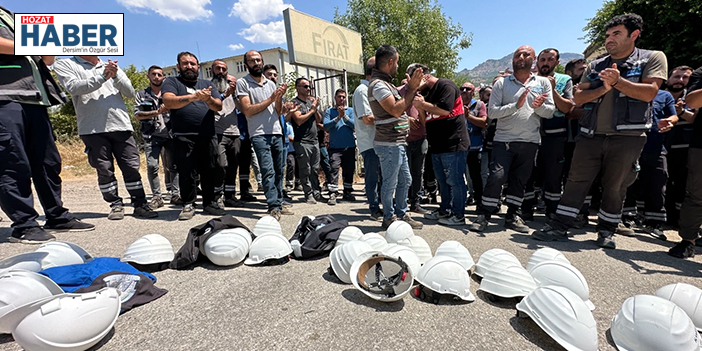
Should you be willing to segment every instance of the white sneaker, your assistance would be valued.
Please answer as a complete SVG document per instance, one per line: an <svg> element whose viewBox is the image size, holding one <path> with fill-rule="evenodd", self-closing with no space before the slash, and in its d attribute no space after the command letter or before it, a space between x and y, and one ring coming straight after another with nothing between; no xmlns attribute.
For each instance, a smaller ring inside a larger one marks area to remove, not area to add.
<svg viewBox="0 0 702 351"><path fill-rule="evenodd" d="M438 221L439 224L449 226L455 226L464 225L466 224L465 220L465 216L460 218L456 215L446 218L440 218Z"/></svg>

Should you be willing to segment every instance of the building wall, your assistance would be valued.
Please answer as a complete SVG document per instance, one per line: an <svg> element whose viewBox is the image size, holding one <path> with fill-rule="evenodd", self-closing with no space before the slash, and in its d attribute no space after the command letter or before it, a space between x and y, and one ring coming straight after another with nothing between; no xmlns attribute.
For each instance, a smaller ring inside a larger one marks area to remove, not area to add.
<svg viewBox="0 0 702 351"><path fill-rule="evenodd" d="M344 73L342 72L316 68L302 65L294 65L290 64L287 51L281 48L273 48L260 51L265 64L273 64L278 68L279 74L278 84L283 83L284 76L292 72L297 72L301 77L305 77L311 80L323 78ZM320 97L321 101L320 105L326 108L332 106L334 102L333 94L338 88L342 88L343 77L316 81L316 95ZM243 78L248 72L244 64L244 54L221 58L227 65L230 74L234 76L238 79ZM201 62L200 79L212 79L212 74L210 67L215 59ZM165 76L177 76L178 73L175 65L163 68Z"/></svg>

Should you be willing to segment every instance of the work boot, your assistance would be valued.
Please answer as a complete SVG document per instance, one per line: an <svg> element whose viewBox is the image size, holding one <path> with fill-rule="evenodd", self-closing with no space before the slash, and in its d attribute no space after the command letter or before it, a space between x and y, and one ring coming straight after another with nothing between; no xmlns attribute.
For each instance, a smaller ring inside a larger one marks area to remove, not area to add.
<svg viewBox="0 0 702 351"><path fill-rule="evenodd" d="M549 224L545 224L540 231L539 229L531 234L532 238L536 240L543 241L563 241L568 240L567 232L564 230L559 230L554 228Z"/></svg>
<svg viewBox="0 0 702 351"><path fill-rule="evenodd" d="M223 201L225 207L237 207L241 206L241 202L234 197L232 198L228 198Z"/></svg>
<svg viewBox="0 0 702 351"><path fill-rule="evenodd" d="M618 234L626 236L630 236L630 237L635 235L635 231L625 223L619 223L616 229L616 234ZM627 224L631 225L633 228L633 224L629 223Z"/></svg>
<svg viewBox="0 0 702 351"><path fill-rule="evenodd" d="M173 205L177 206L181 206L183 205L183 201L180 195L174 195L171 197L170 204Z"/></svg>
<svg viewBox="0 0 702 351"><path fill-rule="evenodd" d="M248 193L245 193L240 196L240 200L246 202L257 201L257 198L250 193L246 192Z"/></svg>
<svg viewBox="0 0 702 351"><path fill-rule="evenodd" d="M124 211L123 206L119 205L111 207L111 210L107 217L110 220L120 220L124 218Z"/></svg>
<svg viewBox="0 0 702 351"><path fill-rule="evenodd" d="M585 214L578 214L574 220L573 223L573 227L577 229L582 229L588 222L588 216Z"/></svg>
<svg viewBox="0 0 702 351"><path fill-rule="evenodd" d="M356 200L355 196L350 193L344 193L342 197L342 200L346 202L352 202L356 201Z"/></svg>
<svg viewBox="0 0 702 351"><path fill-rule="evenodd" d="M281 210L279 209L273 209L268 211L268 214L278 221L280 221L281 215Z"/></svg>
<svg viewBox="0 0 702 351"><path fill-rule="evenodd" d="M451 212L443 212L439 210L435 210L430 213L424 214L424 218L426 219L433 220L438 220L447 218L451 217Z"/></svg>
<svg viewBox="0 0 702 351"><path fill-rule="evenodd" d="M280 209L280 214L283 215L294 215L294 211L292 211L289 207L285 206L282 206L281 211Z"/></svg>
<svg viewBox="0 0 702 351"><path fill-rule="evenodd" d="M158 213L154 211L146 204L143 205L135 208L133 212L134 217L145 218L154 218L158 217Z"/></svg>
<svg viewBox="0 0 702 351"><path fill-rule="evenodd" d="M528 234L530 230L531 229L527 226L525 224L521 217L517 215L513 215L512 217L505 220L505 228L514 230L515 231L522 233Z"/></svg>
<svg viewBox="0 0 702 351"><path fill-rule="evenodd" d="M337 194L335 193L331 193L327 201L327 204L331 206L332 206L336 205L337 201L336 202L337 196Z"/></svg>
<svg viewBox="0 0 702 351"><path fill-rule="evenodd" d="M315 196L309 195L307 195L306 198L306 203L312 205L317 204L317 202L314 197Z"/></svg>
<svg viewBox="0 0 702 351"><path fill-rule="evenodd" d="M469 228L470 231L481 232L485 229L488 224L488 221L485 215L481 214L477 216L477 218L470 224Z"/></svg>
<svg viewBox="0 0 702 351"><path fill-rule="evenodd" d="M414 229L422 229L423 227L423 223L420 222L413 219L406 213L402 219L402 221L403 221L409 224Z"/></svg>
<svg viewBox="0 0 702 351"><path fill-rule="evenodd" d="M397 217L395 216L390 217L392 218L387 219L383 219L382 225L382 229L387 230L390 225L397 220Z"/></svg>
<svg viewBox="0 0 702 351"><path fill-rule="evenodd" d="M438 221L439 224L447 226L457 226L464 225L466 224L465 217L459 217L458 215L454 215L447 218L440 218Z"/></svg>
<svg viewBox="0 0 702 351"><path fill-rule="evenodd" d="M222 216L226 214L225 210L220 205L218 202L213 202L208 205L204 207L204 211L211 215L218 216Z"/></svg>
<svg viewBox="0 0 702 351"><path fill-rule="evenodd" d="M614 233L605 230L601 230L599 231L598 232L598 238L596 242L597 242L598 246L605 248L615 249L616 248L616 244L614 238Z"/></svg>
<svg viewBox="0 0 702 351"><path fill-rule="evenodd" d="M149 204L149 207L153 209L156 209L164 206L164 202L162 197L160 196L153 196Z"/></svg>
<svg viewBox="0 0 702 351"><path fill-rule="evenodd" d="M370 216L372 220L377 221L382 221L383 219L383 213L381 210L377 210L377 211L372 212Z"/></svg>
<svg viewBox="0 0 702 351"><path fill-rule="evenodd" d="M180 220L189 220L193 218L194 214L194 207L192 203L188 203L190 204L185 204L178 218Z"/></svg>
<svg viewBox="0 0 702 351"><path fill-rule="evenodd" d="M695 245L691 242L686 240L682 240L681 242L677 244L668 251L668 255L679 258L693 258L695 255Z"/></svg>
<svg viewBox="0 0 702 351"><path fill-rule="evenodd" d="M655 238L660 240L665 241L668 239L661 228L660 224L655 224L653 225L645 225L642 227L643 231Z"/></svg>

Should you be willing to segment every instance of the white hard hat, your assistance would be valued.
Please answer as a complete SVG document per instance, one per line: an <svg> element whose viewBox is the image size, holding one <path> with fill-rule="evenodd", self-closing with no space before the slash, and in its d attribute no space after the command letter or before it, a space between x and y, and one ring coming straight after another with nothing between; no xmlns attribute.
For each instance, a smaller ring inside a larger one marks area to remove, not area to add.
<svg viewBox="0 0 702 351"><path fill-rule="evenodd" d="M423 286L438 294L448 294L453 295L465 301L474 301L475 297L470 290L470 277L467 271L462 264L452 257L444 256L435 256L427 261L421 268L415 279ZM439 298L436 294L432 299L434 303L438 303Z"/></svg>
<svg viewBox="0 0 702 351"><path fill-rule="evenodd" d="M243 263L247 265L255 265L263 263L268 260L285 259L292 253L292 248L287 239L278 233L264 233L257 236L252 243L249 250L249 256Z"/></svg>
<svg viewBox="0 0 702 351"><path fill-rule="evenodd" d="M127 249L121 260L124 262L131 262L142 265L147 265L167 262L171 262L174 258L174 252L170 241L161 235L157 234L148 234L134 241Z"/></svg>
<svg viewBox="0 0 702 351"><path fill-rule="evenodd" d="M671 301L653 295L637 295L626 300L619 311L612 320L610 330L612 338L617 348L621 351L699 351L702 347L700 337L693 323L684 311Z"/></svg>
<svg viewBox="0 0 702 351"><path fill-rule="evenodd" d="M395 221L386 229L385 237L388 243L397 243L401 240L406 239L414 235L413 229L408 222L402 221Z"/></svg>
<svg viewBox="0 0 702 351"><path fill-rule="evenodd" d="M470 254L469 250L457 241L445 241L438 247L435 253L435 256L448 256L454 258L462 264L467 271L469 271L476 264Z"/></svg>
<svg viewBox="0 0 702 351"><path fill-rule="evenodd" d="M537 288L537 284L529 273L519 264L507 261L501 261L493 264L488 268L480 284L479 290L483 291L492 295L504 298L524 297Z"/></svg>
<svg viewBox="0 0 702 351"><path fill-rule="evenodd" d="M402 259L411 269L414 274L413 276L417 275L421 267L421 264L419 259L415 252L410 248L406 246L394 244L388 244L388 246L382 251L385 255L393 257Z"/></svg>
<svg viewBox="0 0 702 351"><path fill-rule="evenodd" d="M546 247L537 250L532 254L526 265L527 271L531 271L533 267L542 262L547 261L558 261L570 264L569 260L559 251L555 249Z"/></svg>
<svg viewBox="0 0 702 351"><path fill-rule="evenodd" d="M480 256L478 261L476 265L474 273L479 276L483 277L487 269L494 263L503 261L512 262L521 265L518 259L514 255L507 251L499 248L495 248L489 250L485 252Z"/></svg>
<svg viewBox="0 0 702 351"><path fill-rule="evenodd" d="M387 247L388 243L384 237L377 233L368 233L361 236L358 240L368 243L374 250L379 251L383 251Z"/></svg>
<svg viewBox="0 0 702 351"><path fill-rule="evenodd" d="M681 283L677 283L664 286L656 291L655 295L670 301L674 303L684 311L692 321L698 331L702 331L702 289L696 287L689 284Z"/></svg>
<svg viewBox="0 0 702 351"><path fill-rule="evenodd" d="M386 256L377 250L363 253L357 257L350 269L350 279L355 288L362 292L373 299L384 302L392 302L402 299L412 288L414 279L414 275L409 265L401 259L390 256Z"/></svg>
<svg viewBox="0 0 702 351"><path fill-rule="evenodd" d="M256 222L253 229L253 235L256 237L261 235L265 233L278 233L282 235L282 229L280 223L273 217L269 215L265 215Z"/></svg>
<svg viewBox="0 0 702 351"><path fill-rule="evenodd" d="M221 266L228 266L235 265L243 261L246 257L249 251L250 245L248 241L240 234L222 230L208 237L201 250L210 261L216 265ZM246 234L250 239L250 234Z"/></svg>
<svg viewBox="0 0 702 351"><path fill-rule="evenodd" d="M47 252L29 252L9 257L0 261L0 275L13 270L23 270L35 272L41 271L42 261L49 253Z"/></svg>
<svg viewBox="0 0 702 351"><path fill-rule="evenodd" d="M0 327L4 330L11 330L14 340L22 347L27 350L68 350L72 351L85 350L95 345L107 335L115 323L119 315L121 306L119 290L112 288L104 288L98 291L80 294L62 294L46 298L23 306L7 314L0 322Z"/></svg>
<svg viewBox="0 0 702 351"><path fill-rule="evenodd" d="M356 240L363 236L363 232L358 228L354 226L348 226L342 230L334 246L337 247L354 240Z"/></svg>
<svg viewBox="0 0 702 351"><path fill-rule="evenodd" d="M585 304L580 297L568 289L560 286L544 286L536 289L529 294L516 305L519 316L527 315L545 332L567 350L572 351L598 351L598 336L596 323L590 310Z"/></svg>
<svg viewBox="0 0 702 351"><path fill-rule="evenodd" d="M411 237L404 239L398 241L397 244L406 246L412 248L415 252L419 258L421 263L423 264L432 258L432 254L431 249L427 242L421 237L416 235L411 236Z"/></svg>
<svg viewBox="0 0 702 351"><path fill-rule="evenodd" d="M0 320L6 314L23 305L55 295L62 294L63 290L49 278L43 275L34 272L17 270L19 271L10 271L0 276ZM0 330L0 334L5 333L10 333L11 330L4 331Z"/></svg>
<svg viewBox="0 0 702 351"><path fill-rule="evenodd" d="M560 286L567 288L576 294L583 300L590 310L594 310L595 307L589 298L589 287L584 277L578 269L571 265L560 261L544 261L533 267L530 273L539 286L547 286L551 285Z"/></svg>
<svg viewBox="0 0 702 351"><path fill-rule="evenodd" d="M49 254L42 260L42 270L54 267L77 264L80 264L92 261L93 259L91 255L87 253L84 249L77 245L69 242L57 241L51 241L41 245L35 252L45 252Z"/></svg>
<svg viewBox="0 0 702 351"><path fill-rule="evenodd" d="M357 241L352 241L333 249L329 256L330 260L331 273L333 273L338 279L347 284L351 284L350 273L351 267L356 258L365 252L373 251L373 248L368 243L356 240Z"/></svg>

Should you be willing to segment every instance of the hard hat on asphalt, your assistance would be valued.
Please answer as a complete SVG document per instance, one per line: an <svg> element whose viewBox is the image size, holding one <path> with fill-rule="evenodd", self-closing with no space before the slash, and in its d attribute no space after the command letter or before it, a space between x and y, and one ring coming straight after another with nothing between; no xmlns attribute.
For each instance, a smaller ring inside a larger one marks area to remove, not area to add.
<svg viewBox="0 0 702 351"><path fill-rule="evenodd" d="M333 273L338 279L347 284L351 284L350 271L351 267L356 258L365 252L374 251L372 247L368 243L356 240L334 248L329 256L331 269L328 273Z"/></svg>
<svg viewBox="0 0 702 351"><path fill-rule="evenodd" d="M242 227L237 227L233 228L225 228L214 233L209 237L219 234L235 235L239 236L246 241L248 246L252 245L253 238L252 233L246 229ZM200 240L199 247L200 251L204 253L205 249L205 241ZM247 251L248 253L248 248Z"/></svg>
<svg viewBox="0 0 702 351"><path fill-rule="evenodd" d="M377 233L368 233L361 236L358 240L368 243L374 250L378 251L382 251L389 245L384 237Z"/></svg>
<svg viewBox="0 0 702 351"><path fill-rule="evenodd" d="M408 222L402 221L397 220L390 224L385 233L385 237L388 243L397 243L401 240L406 239L414 235L413 229Z"/></svg>
<svg viewBox="0 0 702 351"><path fill-rule="evenodd" d="M0 261L0 275L13 270L23 270L35 272L39 272L42 268L42 260L50 253L46 252L30 252L9 257Z"/></svg>
<svg viewBox="0 0 702 351"><path fill-rule="evenodd" d="M127 249L121 260L124 262L132 262L141 265L148 265L160 263L169 262L174 259L174 252L170 241L161 235L157 234L148 234L134 241Z"/></svg>
<svg viewBox="0 0 702 351"><path fill-rule="evenodd" d="M45 252L49 254L42 260L42 270L53 267L85 263L93 260L92 256L85 251L84 249L77 245L69 242L57 241L53 241L42 244L35 252Z"/></svg>
<svg viewBox="0 0 702 351"><path fill-rule="evenodd" d="M410 248L406 246L394 244L388 244L388 246L382 251L384 255L401 259L410 267L415 277L418 273L421 267L421 264L419 258L414 251Z"/></svg>
<svg viewBox="0 0 702 351"><path fill-rule="evenodd" d="M490 266L496 262L506 261L515 263L521 265L518 259L514 255L507 251L499 248L495 248L489 250L485 252L480 256L478 261L476 265L474 273L479 276L483 277L486 271Z"/></svg>
<svg viewBox="0 0 702 351"><path fill-rule="evenodd" d="M435 253L435 256L448 256L454 258L462 264L467 271L469 271L476 264L470 254L469 250L457 241L445 241L438 247Z"/></svg>
<svg viewBox="0 0 702 351"><path fill-rule="evenodd" d="M342 230L335 244L335 248L349 242L356 240L363 236L363 232L358 228L354 226L348 226Z"/></svg>
<svg viewBox="0 0 702 351"><path fill-rule="evenodd" d="M432 258L432 254L431 249L427 242L421 237L416 235L411 236L411 237L404 239L398 241L397 244L406 246L412 248L415 252L419 258L421 263L423 264Z"/></svg>
<svg viewBox="0 0 702 351"><path fill-rule="evenodd" d="M378 251L372 251L363 253L357 257L350 269L350 278L354 287L373 299L384 302L392 302L402 299L411 289L413 285L414 276L410 266L401 259L385 255Z"/></svg>
<svg viewBox="0 0 702 351"><path fill-rule="evenodd" d="M273 217L269 215L265 215L256 222L253 229L253 234L255 238L265 233L277 233L282 235L282 229L280 223Z"/></svg>
<svg viewBox="0 0 702 351"><path fill-rule="evenodd" d="M684 311L692 321L698 331L702 331L702 289L696 287L685 283L677 283L664 286L656 291L655 295L670 301L674 303Z"/></svg>
<svg viewBox="0 0 702 351"><path fill-rule="evenodd" d="M10 271L0 276L0 320L6 314L23 305L55 295L62 294L63 290L49 278L43 275L34 272L17 270L19 271ZM3 332L6 333L12 332L8 330Z"/></svg>
<svg viewBox="0 0 702 351"><path fill-rule="evenodd" d="M561 286L567 288L576 294L583 300L590 310L594 310L595 307L589 298L589 287L582 273L570 264L559 261L544 261L533 267L530 273L539 287L544 286Z"/></svg>
<svg viewBox="0 0 702 351"><path fill-rule="evenodd" d="M208 237L203 246L202 251L209 260L216 265L221 266L228 266L235 265L243 261L246 257L249 251L250 245L243 236L237 233L227 232L223 230ZM245 235L250 237L250 233Z"/></svg>
<svg viewBox="0 0 702 351"><path fill-rule="evenodd" d="M270 260L283 260L279 263L286 263L289 257L292 252L292 248L288 240L279 233L272 233L268 232L257 236L253 241L250 247L248 255L249 257L243 263L247 265L255 265L263 263Z"/></svg>
<svg viewBox="0 0 702 351"><path fill-rule="evenodd" d="M544 331L568 351L598 351L598 338L596 322L590 310L585 304L580 297L568 289L560 286L544 286L536 289L529 294L516 305L519 316L527 315Z"/></svg>
<svg viewBox="0 0 702 351"><path fill-rule="evenodd" d="M637 295L627 299L612 320L610 330L612 338L617 348L621 351L699 351L702 347L700 343L700 337L693 323L684 311L672 302L657 296L647 295Z"/></svg>
<svg viewBox="0 0 702 351"><path fill-rule="evenodd" d="M555 249L547 247L545 247L537 250L532 254L527 263L525 268L529 271L535 266L540 263L546 261L558 261L570 264L569 260L559 251Z"/></svg>
<svg viewBox="0 0 702 351"><path fill-rule="evenodd" d="M435 256L428 260L421 268L415 279L423 286L438 294L448 294L453 295L465 301L474 301L475 297L470 290L470 277L467 271L462 264L452 257L444 256ZM433 297L434 302L438 304L438 296Z"/></svg>
<svg viewBox="0 0 702 351"><path fill-rule="evenodd" d="M23 306L7 314L0 322L0 328L5 330L10 329L15 340L20 346L27 350L85 350L95 345L109 333L119 316L121 306L119 290L113 288L104 288L94 292L78 294L62 294L46 298Z"/></svg>
<svg viewBox="0 0 702 351"><path fill-rule="evenodd" d="M480 290L493 295L504 298L524 297L537 288L537 284L529 273L519 264L508 261L500 261L491 265L487 270L481 281L479 289Z"/></svg>

